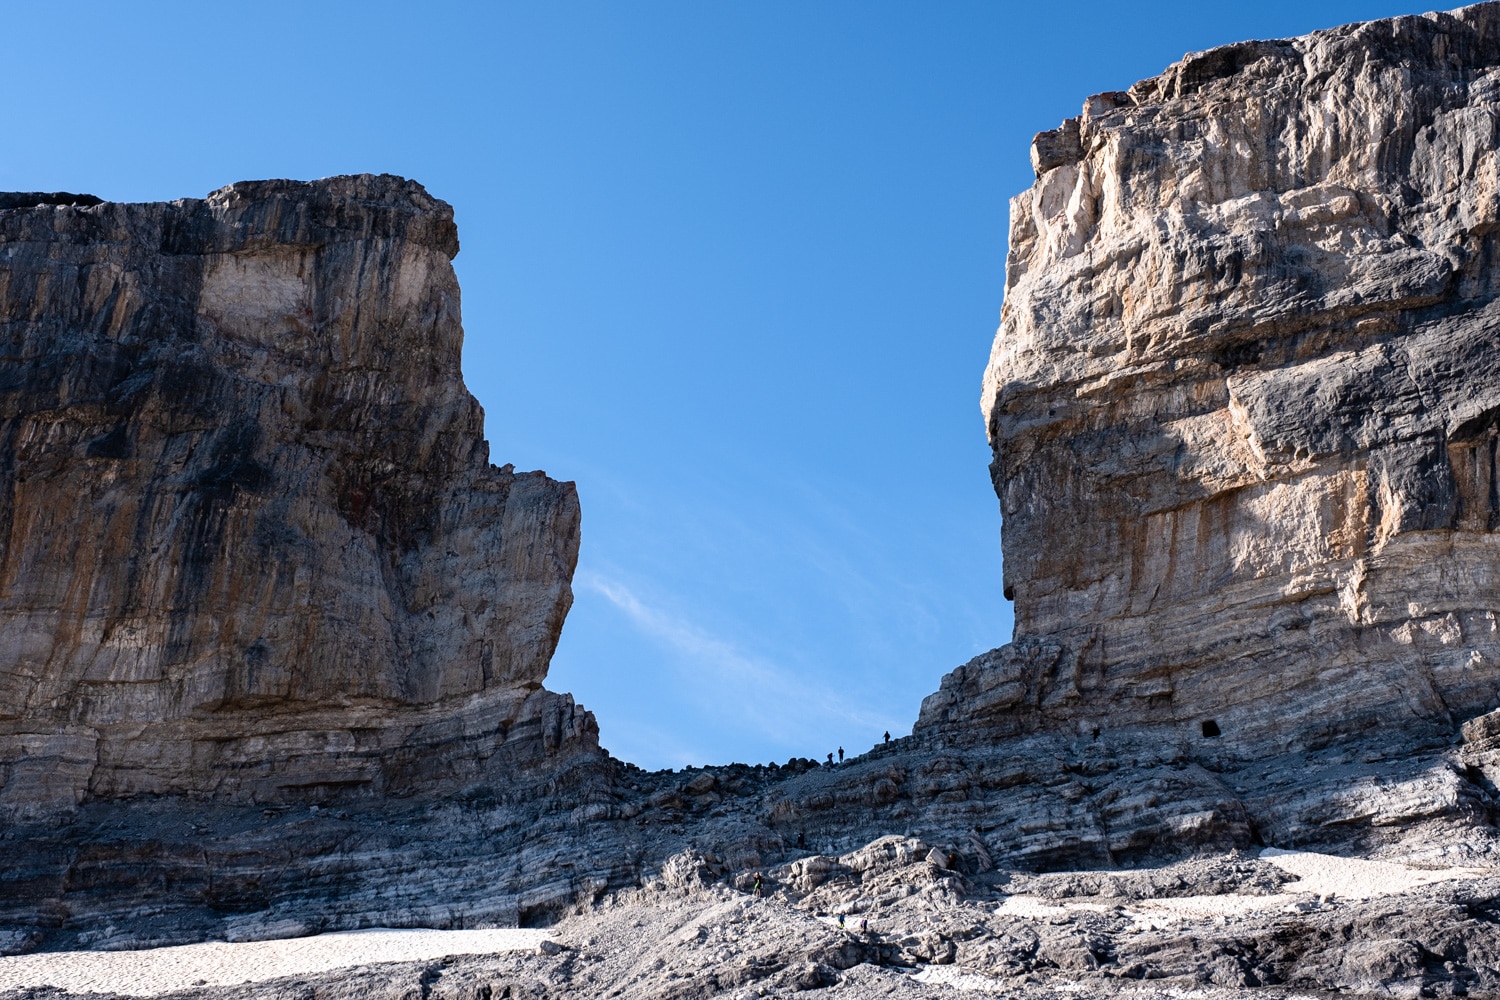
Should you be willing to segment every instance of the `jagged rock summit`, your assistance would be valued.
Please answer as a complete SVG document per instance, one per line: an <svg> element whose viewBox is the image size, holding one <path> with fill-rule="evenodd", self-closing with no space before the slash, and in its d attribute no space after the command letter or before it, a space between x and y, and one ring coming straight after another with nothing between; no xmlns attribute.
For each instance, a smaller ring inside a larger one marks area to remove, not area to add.
<svg viewBox="0 0 1500 1000"><path fill-rule="evenodd" d="M73 807L87 799L176 792L267 803L455 788L570 738L593 739L592 719L541 686L569 604L580 529L574 486L489 463L480 407L461 382L459 290L450 262L459 247L451 209L411 180L365 175L306 182L235 183L202 199L126 205L70 194L0 195L0 706L0 808L35 813Z"/></svg>

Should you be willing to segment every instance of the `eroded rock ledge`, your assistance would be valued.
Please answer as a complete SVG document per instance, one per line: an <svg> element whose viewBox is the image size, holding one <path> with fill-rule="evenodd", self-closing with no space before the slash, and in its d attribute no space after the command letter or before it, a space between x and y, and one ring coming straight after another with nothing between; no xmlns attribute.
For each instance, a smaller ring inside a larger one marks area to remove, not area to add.
<svg viewBox="0 0 1500 1000"><path fill-rule="evenodd" d="M0 809L40 816L93 799L178 793L263 804L457 789L570 741L592 744L593 720L541 686L569 604L580 526L574 485L489 464L480 407L461 382L459 291L450 261L459 249L451 209L411 180L370 176L234 184L199 200L124 205L73 194L0 195Z"/></svg>

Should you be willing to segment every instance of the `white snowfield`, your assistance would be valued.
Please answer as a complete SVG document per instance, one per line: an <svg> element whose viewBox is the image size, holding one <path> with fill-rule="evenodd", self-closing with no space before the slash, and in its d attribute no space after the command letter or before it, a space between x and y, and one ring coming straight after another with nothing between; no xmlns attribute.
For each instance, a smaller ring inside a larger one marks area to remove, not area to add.
<svg viewBox="0 0 1500 1000"><path fill-rule="evenodd" d="M1341 857L1321 853L1266 848L1259 855L1298 879L1282 886L1282 892L1260 896L1236 893L1138 900L1124 905L1096 901L1050 900L1028 895L1010 895L996 911L1014 917L1047 920L1075 911L1122 912L1132 919L1137 930L1164 930L1186 919L1209 917L1222 924L1253 912L1271 909L1297 910L1321 905L1317 900L1364 899L1409 892L1429 884L1453 879L1491 875L1493 870L1478 868L1415 868L1396 863ZM948 966L927 966L913 976L924 983L944 984L965 992L1005 992L1003 982ZM1197 991L1166 990L1162 996L1190 997L1199 995Z"/></svg>
<svg viewBox="0 0 1500 1000"><path fill-rule="evenodd" d="M449 955L485 954L534 949L549 937L545 930L507 928L477 930L371 929L278 940L234 943L216 941L190 945L129 951L52 952L0 958L0 990L49 985L73 993L110 992L145 998L197 986L223 986L320 973L374 963L436 960Z"/></svg>
<svg viewBox="0 0 1500 1000"><path fill-rule="evenodd" d="M1300 880L1283 886L1284 891L1362 899L1407 892L1425 885L1457 878L1486 876L1494 873L1491 869L1450 867L1444 868L1415 868L1396 863L1340 857L1312 852L1280 850L1266 847L1260 855Z"/></svg>
<svg viewBox="0 0 1500 1000"><path fill-rule="evenodd" d="M1397 863L1343 857L1307 851L1294 851L1266 848L1259 855L1298 879L1285 884L1279 893L1265 895L1227 894L1143 899L1122 906L1096 901L1051 900L1025 895L1008 896L996 912L1018 917L1047 919L1077 910L1109 911L1123 909L1143 929L1158 929L1179 919L1209 917L1229 919L1256 911L1305 909L1318 904L1308 898L1355 900L1404 893L1436 882L1494 874L1487 868L1416 868Z"/></svg>

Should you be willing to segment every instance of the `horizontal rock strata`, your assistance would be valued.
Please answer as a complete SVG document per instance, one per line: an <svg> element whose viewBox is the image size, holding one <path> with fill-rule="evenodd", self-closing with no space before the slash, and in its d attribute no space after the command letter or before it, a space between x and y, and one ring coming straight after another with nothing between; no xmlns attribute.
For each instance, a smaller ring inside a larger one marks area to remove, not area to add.
<svg viewBox="0 0 1500 1000"><path fill-rule="evenodd" d="M73 195L11 196L0 227L41 227L39 262L110 251L114 243L66 227L104 218L209 220L160 226L156 272L121 287L156 302L184 228L206 227L202 245L298 253L325 222L353 234L318 252L367 255L343 296L309 299L315 317L376 291L327 349L376 342L389 326L363 318L398 309L408 332L402 351L452 338L447 377L420 382L429 361L366 361L343 381L283 356L281 339L234 334L245 303L302 302L240 259L229 283L244 294L164 294L155 313L279 375L232 383L267 434L235 451L208 417L180 417L200 467L115 415L106 387L144 383L121 396L196 409L230 390L150 389L180 358L209 348L164 347L148 365L88 365L3 441L65 458L50 496L82 524L187 523L210 497L221 512L121 578L122 559L67 548L88 586L62 586L40 554L3 558L53 588L16 635L58 635L69 700L22 689L26 718L6 721L11 801L85 800L73 811L37 811L0 830L0 950L235 940L384 925L467 927L571 919L570 951L514 966L533 992L593 995L624 983L677 996L844 985L859 995L928 995L908 966L950 964L1012 991L1042 996L1052 975L1071 993L1114 995L1132 977L1222 991L1280 983L1299 988L1414 993L1494 989L1500 840L1499 376L1487 349L1495 306L1497 108L1500 108L1500 4L1189 55L1161 77L1089 101L1082 117L1037 138L1037 185L1015 202L1006 303L984 393L1004 518L1006 590L1016 603L1016 639L960 668L925 702L915 732L835 766L797 760L647 774L594 750L592 720L538 685L565 605L577 525L570 490L488 466L478 449L477 412L457 381L452 240L443 208L395 181L329 208L317 187L233 187L174 207L98 205ZM1246 856L1121 875L1122 866L1150 867L1188 854L1331 845L1342 851L1387 851L1424 865L1475 865L1469 881L1397 899L1314 898L1231 920L1207 911L1158 926L1133 909L1147 896L1257 895L1281 890ZM248 576L210 558L192 588L161 590L197 565L172 545L277 561L324 536L359 545L319 552L339 586L308 606L336 604L340 622L376 623L369 647L403 652L349 667L349 649L365 648L353 631L305 678L277 654L242 657L261 636L299 650L280 589L312 586L291 567ZM144 593L186 622L150 640L165 651L170 683L84 699L106 661L123 686L143 657L86 622L94 593ZM769 893L789 910L751 934L746 888L765 873ZM272 490L243 464L301 463L290 490ZM878 928L854 941L828 929L832 911L868 914ZM34 370L9 391L28 396L62 381ZM300 753L253 756L273 730ZM1047 897L1024 914L999 907L1018 892ZM258 551L254 523L293 524ZM50 792L59 780L26 760L89 776ZM91 287L76 274L47 286L73 297ZM85 505L123 474L141 485ZM1117 872L1039 878L1044 869L1110 868ZM220 611L228 594L250 594L240 618Z"/></svg>
<svg viewBox="0 0 1500 1000"><path fill-rule="evenodd" d="M540 687L570 601L580 513L572 484L489 464L480 407L461 382L459 291L450 262L459 249L451 209L414 183L385 175L235 184L201 199L124 205L68 194L0 195L0 811L41 815L94 799L182 792L264 804L453 788L572 740L590 744L593 720Z"/></svg>
<svg viewBox="0 0 1500 1000"><path fill-rule="evenodd" d="M1034 141L1035 186L1013 200L1005 303L982 394L1004 522L1005 593L1015 605L1015 641L953 673L923 707L920 729L956 738L1048 731L1108 739L1131 728L1246 759L1323 747L1342 737L1451 736L1457 723L1500 704L1500 476L1500 357L1492 348L1500 311L1500 156L1500 8L1487 3L1457 11L1358 24L1285 41L1245 43L1189 55L1161 76L1087 101L1081 116Z"/></svg>

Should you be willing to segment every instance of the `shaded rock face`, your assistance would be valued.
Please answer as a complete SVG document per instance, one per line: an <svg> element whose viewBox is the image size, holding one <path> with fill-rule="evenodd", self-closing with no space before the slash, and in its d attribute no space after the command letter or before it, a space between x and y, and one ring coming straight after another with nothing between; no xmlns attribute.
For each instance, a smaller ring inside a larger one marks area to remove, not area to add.
<svg viewBox="0 0 1500 1000"><path fill-rule="evenodd" d="M369 176L235 184L199 200L123 205L70 194L0 195L0 807L41 813L96 797L182 792L261 802L447 787L574 739L592 744L593 720L541 686L568 607L580 533L574 485L489 464L480 407L461 382L459 292L450 261L459 249L451 209L412 181Z"/></svg>
<svg viewBox="0 0 1500 1000"><path fill-rule="evenodd" d="M954 672L924 705L918 732L951 734L1053 731L1099 736L1136 726L1177 742L1251 758L1320 747L1350 735L1442 734L1500 701L1500 468L1500 358L1493 346L1500 315L1500 157L1500 6L1488 5L1351 26L1284 41L1243 43L1187 56L1161 76L1087 101L1082 115L1034 141L1035 186L1013 200L1006 299L982 394L1002 512L1006 596L1015 600L1015 641Z"/></svg>

